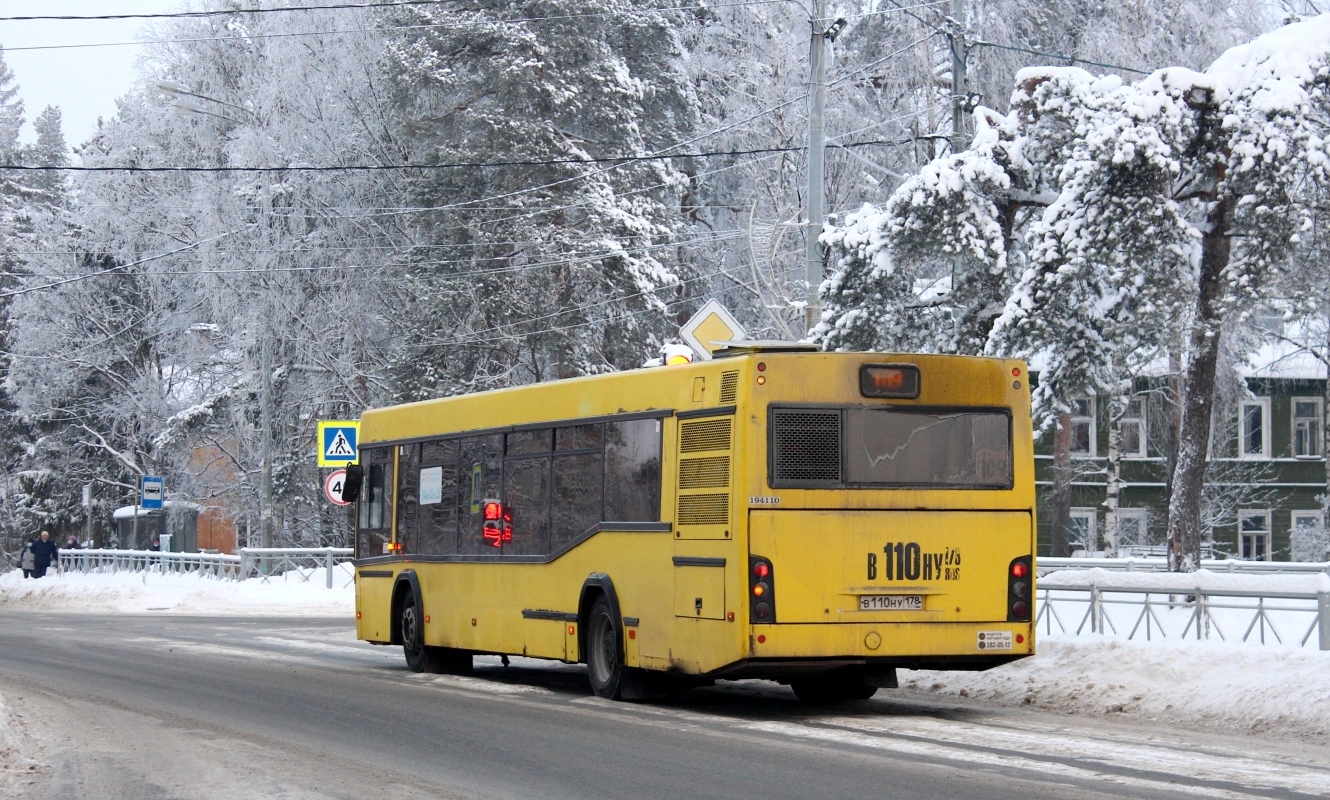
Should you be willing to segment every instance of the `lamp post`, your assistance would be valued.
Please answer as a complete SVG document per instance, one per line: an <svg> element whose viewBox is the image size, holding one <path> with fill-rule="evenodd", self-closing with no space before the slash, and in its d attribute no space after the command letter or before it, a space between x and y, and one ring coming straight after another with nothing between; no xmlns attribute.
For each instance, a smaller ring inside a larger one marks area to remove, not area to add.
<svg viewBox="0 0 1330 800"><path fill-rule="evenodd" d="M272 455L273 414L272 409L272 363L271 340L268 315L265 314L263 327L259 334L260 365L259 370L259 420L260 436L259 515L261 547L272 548L274 529ZM258 121L258 115L242 106L194 91L182 83L166 80L157 82L157 87L162 93L176 98L172 105L174 112L183 115L205 115L237 123L244 118L225 113L225 109L234 109L248 116L251 120ZM207 101L223 108L223 114L206 109L200 101Z"/></svg>
<svg viewBox="0 0 1330 800"><path fill-rule="evenodd" d="M241 106L193 91L186 85L171 81L159 81L156 86L162 93L177 98L172 105L175 112L184 115L207 115L230 121L238 121L238 118L228 114L208 111L197 101L205 100L223 107L237 110L257 120L257 114Z"/></svg>

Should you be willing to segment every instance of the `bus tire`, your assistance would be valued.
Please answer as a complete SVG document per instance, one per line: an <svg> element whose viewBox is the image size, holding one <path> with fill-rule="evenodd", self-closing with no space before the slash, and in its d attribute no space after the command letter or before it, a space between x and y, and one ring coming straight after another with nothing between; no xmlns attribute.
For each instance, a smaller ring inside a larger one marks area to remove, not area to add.
<svg viewBox="0 0 1330 800"><path fill-rule="evenodd" d="M399 620L399 631L408 668L417 673L437 673L441 671L434 651L440 648L428 647L423 642L423 616L413 592L407 592L403 600L403 604Z"/></svg>
<svg viewBox="0 0 1330 800"><path fill-rule="evenodd" d="M587 617L587 647L586 660L591 688L596 695L608 699L620 699L625 675L622 651L620 626L612 612L610 604L603 594L594 600Z"/></svg>
<svg viewBox="0 0 1330 800"><path fill-rule="evenodd" d="M863 676L858 674L831 673L795 679L790 681L791 688L801 701L811 704L826 704L867 700L876 694L878 687L869 685L863 680Z"/></svg>

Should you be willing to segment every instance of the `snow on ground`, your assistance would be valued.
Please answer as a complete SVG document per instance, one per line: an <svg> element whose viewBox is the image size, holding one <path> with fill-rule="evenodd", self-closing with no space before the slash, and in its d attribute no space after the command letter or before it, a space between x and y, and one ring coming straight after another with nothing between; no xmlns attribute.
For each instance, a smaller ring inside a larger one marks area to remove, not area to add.
<svg viewBox="0 0 1330 800"><path fill-rule="evenodd" d="M326 588L326 571L316 568L305 581L296 572L264 579L254 578L239 582L223 581L194 574L163 574L143 572L109 574L49 573L43 579L24 579L18 570L0 574L0 607L51 612L128 613L159 612L232 615L343 616L349 619L354 616L354 592L349 564L334 568L334 589Z"/></svg>
<svg viewBox="0 0 1330 800"><path fill-rule="evenodd" d="M4 703L3 697L0 697L0 790L5 790L10 788L32 769L36 767L36 763L25 756L18 745L18 736L11 734L9 713Z"/></svg>
<svg viewBox="0 0 1330 800"><path fill-rule="evenodd" d="M969 698L978 702L1014 706L1031 706L1060 713L1113 716L1140 722L1152 721L1238 730L1255 733L1270 731L1320 738L1330 733L1330 652L1192 641L1128 641L1097 636L1056 636L1039 638L1036 656L981 673L901 671L901 686L937 695Z"/></svg>

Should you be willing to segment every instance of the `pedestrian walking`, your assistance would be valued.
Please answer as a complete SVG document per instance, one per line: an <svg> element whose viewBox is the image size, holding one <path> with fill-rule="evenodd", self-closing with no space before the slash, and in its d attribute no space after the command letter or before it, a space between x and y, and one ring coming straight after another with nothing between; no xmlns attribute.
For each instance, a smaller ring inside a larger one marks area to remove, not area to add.
<svg viewBox="0 0 1330 800"><path fill-rule="evenodd" d="M24 578L31 578L35 565L35 556L32 550L32 542L25 544L20 559L20 567L23 573Z"/></svg>
<svg viewBox="0 0 1330 800"><path fill-rule="evenodd" d="M42 531L39 540L30 544L34 557L34 565L32 577L38 579L44 577L48 568L54 563L58 565L58 547L55 542L50 539L49 531Z"/></svg>

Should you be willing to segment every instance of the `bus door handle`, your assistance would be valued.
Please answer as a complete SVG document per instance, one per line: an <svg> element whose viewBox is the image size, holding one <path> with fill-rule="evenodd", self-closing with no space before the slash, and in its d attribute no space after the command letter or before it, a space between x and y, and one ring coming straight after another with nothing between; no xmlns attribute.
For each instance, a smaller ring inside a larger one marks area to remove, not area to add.
<svg viewBox="0 0 1330 800"><path fill-rule="evenodd" d="M695 610L696 614L700 616L702 610L703 604L703 600L700 596L695 599Z"/></svg>

